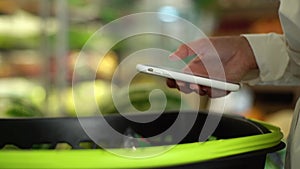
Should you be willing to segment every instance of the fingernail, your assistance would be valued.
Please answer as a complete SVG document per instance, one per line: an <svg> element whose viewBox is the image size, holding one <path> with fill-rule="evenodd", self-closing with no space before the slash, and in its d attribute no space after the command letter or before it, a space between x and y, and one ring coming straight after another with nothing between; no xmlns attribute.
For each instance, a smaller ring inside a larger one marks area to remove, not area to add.
<svg viewBox="0 0 300 169"><path fill-rule="evenodd" d="M199 92L199 86L195 84L190 84L190 89L195 90L193 91Z"/></svg>
<svg viewBox="0 0 300 169"><path fill-rule="evenodd" d="M169 55L169 59L174 61L178 60L178 56L177 56L173 53Z"/></svg>
<svg viewBox="0 0 300 169"><path fill-rule="evenodd" d="M177 81L176 84L180 87L184 87L186 83L185 82Z"/></svg>
<svg viewBox="0 0 300 169"><path fill-rule="evenodd" d="M201 91L206 94L207 94L208 91L206 90L208 89L202 88L201 87Z"/></svg>
<svg viewBox="0 0 300 169"><path fill-rule="evenodd" d="M187 66L181 70L186 73L193 74L193 73L190 67Z"/></svg>

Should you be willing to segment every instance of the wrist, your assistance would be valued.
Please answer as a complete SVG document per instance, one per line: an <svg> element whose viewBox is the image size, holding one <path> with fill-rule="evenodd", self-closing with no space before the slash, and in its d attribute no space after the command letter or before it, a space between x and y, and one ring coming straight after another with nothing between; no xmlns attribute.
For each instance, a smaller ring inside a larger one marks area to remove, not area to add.
<svg viewBox="0 0 300 169"><path fill-rule="evenodd" d="M246 37L242 36L240 36L241 40L240 46L240 50L242 54L245 58L244 59L246 63L245 64L249 70L250 72L250 70L254 70L258 69L258 67L256 59L254 53L250 44Z"/></svg>

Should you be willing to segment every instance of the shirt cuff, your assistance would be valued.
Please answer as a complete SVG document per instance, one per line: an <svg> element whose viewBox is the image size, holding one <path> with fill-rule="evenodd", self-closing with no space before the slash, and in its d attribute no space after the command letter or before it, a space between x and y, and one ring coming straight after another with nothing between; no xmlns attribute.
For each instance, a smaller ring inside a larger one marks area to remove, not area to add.
<svg viewBox="0 0 300 169"><path fill-rule="evenodd" d="M244 36L248 41L254 53L259 70L258 77L252 79L247 81L251 84L254 84L262 82L268 82L275 81L281 78L284 74L286 70L289 61L289 57L288 55L285 41L282 35L271 33L267 34L245 34L241 35Z"/></svg>

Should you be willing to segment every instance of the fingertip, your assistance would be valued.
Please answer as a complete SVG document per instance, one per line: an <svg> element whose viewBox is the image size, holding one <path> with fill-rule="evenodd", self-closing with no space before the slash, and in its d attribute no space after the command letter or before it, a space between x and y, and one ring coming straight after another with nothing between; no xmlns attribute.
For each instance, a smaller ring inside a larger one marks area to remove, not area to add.
<svg viewBox="0 0 300 169"><path fill-rule="evenodd" d="M172 60L179 60L184 58L188 56L189 56L189 47L185 44L183 44L178 47L176 51L169 55L169 58Z"/></svg>
<svg viewBox="0 0 300 169"><path fill-rule="evenodd" d="M196 91L194 92L199 93L200 89L200 87L196 84L190 84L189 86L191 90Z"/></svg>
<svg viewBox="0 0 300 169"><path fill-rule="evenodd" d="M177 86L182 87L186 87L187 85L187 83L182 81L175 81L177 85Z"/></svg>
<svg viewBox="0 0 300 169"><path fill-rule="evenodd" d="M176 88L176 84L175 80L171 79L167 79L166 82L167 86L171 88Z"/></svg>
<svg viewBox="0 0 300 169"><path fill-rule="evenodd" d="M180 59L175 53L173 53L169 55L169 59L173 61L176 61Z"/></svg>

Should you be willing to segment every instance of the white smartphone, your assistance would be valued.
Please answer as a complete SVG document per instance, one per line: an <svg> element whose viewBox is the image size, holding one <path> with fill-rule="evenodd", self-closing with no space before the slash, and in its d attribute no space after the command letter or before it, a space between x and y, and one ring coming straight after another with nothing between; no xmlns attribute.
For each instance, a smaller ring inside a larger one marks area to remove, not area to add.
<svg viewBox="0 0 300 169"><path fill-rule="evenodd" d="M167 78L186 82L191 83L193 83L218 89L228 91L238 91L240 88L240 84L221 81L198 76L177 71L170 68L160 67L151 65L137 64L136 69L140 72L149 74L163 77Z"/></svg>

